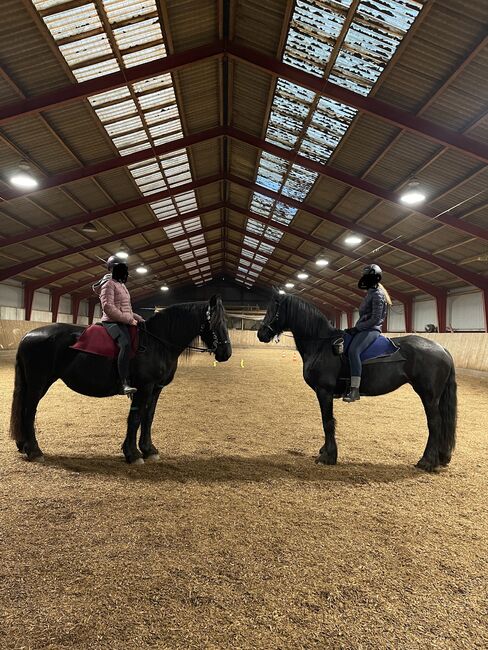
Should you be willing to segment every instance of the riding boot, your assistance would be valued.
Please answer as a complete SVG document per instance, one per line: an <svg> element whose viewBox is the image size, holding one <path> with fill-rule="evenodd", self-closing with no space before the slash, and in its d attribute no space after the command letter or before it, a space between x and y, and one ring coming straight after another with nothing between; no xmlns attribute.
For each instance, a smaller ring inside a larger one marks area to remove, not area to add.
<svg viewBox="0 0 488 650"><path fill-rule="evenodd" d="M345 396L343 397L343 401L350 403L351 402L360 400L359 386L360 386L361 377L355 376L351 376L351 382L349 390Z"/></svg>

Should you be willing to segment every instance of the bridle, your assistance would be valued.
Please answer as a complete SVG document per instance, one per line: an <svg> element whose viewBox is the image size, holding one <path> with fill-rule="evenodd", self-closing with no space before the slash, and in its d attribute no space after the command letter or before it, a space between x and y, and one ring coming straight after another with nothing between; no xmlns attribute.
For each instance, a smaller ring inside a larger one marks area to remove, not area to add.
<svg viewBox="0 0 488 650"><path fill-rule="evenodd" d="M206 322L201 325L200 332L201 336L205 330L207 326L212 337L212 348L202 348L193 346L189 346L188 349L204 352L215 353L219 345L224 345L229 344L229 339L220 340L215 331L210 325L211 319L211 309L209 305L206 311Z"/></svg>
<svg viewBox="0 0 488 650"><path fill-rule="evenodd" d="M263 324L263 327L265 327L269 329L273 337L274 336L278 336L277 331L272 327L271 326L273 323L279 319L280 307L280 303L276 303L278 304L276 312L273 317L269 322L270 323Z"/></svg>
<svg viewBox="0 0 488 650"><path fill-rule="evenodd" d="M334 354L338 356L344 353L344 339L340 334L338 337L337 332L332 335L327 337L317 337L305 339L306 338L300 338L300 340L307 341L325 341L330 340ZM280 309L280 302L278 305L276 312L273 317L269 322L262 325L264 327L269 329L273 337L277 337L277 341L280 339L276 329L272 328L272 324L279 319ZM296 339L295 335L289 337ZM288 336L285 333L284 336Z"/></svg>

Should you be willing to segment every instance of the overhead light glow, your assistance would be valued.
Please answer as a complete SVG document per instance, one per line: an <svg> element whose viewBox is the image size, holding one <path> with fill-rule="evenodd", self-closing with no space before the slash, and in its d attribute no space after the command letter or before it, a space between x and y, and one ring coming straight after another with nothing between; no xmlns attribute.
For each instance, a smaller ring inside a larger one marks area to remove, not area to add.
<svg viewBox="0 0 488 650"><path fill-rule="evenodd" d="M307 273L303 272L299 272L297 275L297 278L300 280L304 280L308 279L309 275Z"/></svg>
<svg viewBox="0 0 488 650"><path fill-rule="evenodd" d="M283 289L279 289L278 293L281 295L285 295L286 293Z"/></svg>
<svg viewBox="0 0 488 650"><path fill-rule="evenodd" d="M293 289L295 285L294 283L289 282L285 284L285 288L288 289Z"/></svg>
<svg viewBox="0 0 488 650"><path fill-rule="evenodd" d="M136 268L136 272L142 275L146 274L148 271L149 270L145 267L141 265Z"/></svg>
<svg viewBox="0 0 488 650"><path fill-rule="evenodd" d="M426 196L422 189L420 183L416 180L411 180L408 184L403 193L401 194L400 199L402 202L408 205L412 205L420 203L426 200Z"/></svg>
<svg viewBox="0 0 488 650"><path fill-rule="evenodd" d="M351 235L347 237L344 240L347 245L357 245L361 243L362 242L362 238L361 238L356 235Z"/></svg>
<svg viewBox="0 0 488 650"><path fill-rule="evenodd" d="M164 285L162 286L161 287L161 291L165 292L169 291L169 287L165 285Z"/></svg>
<svg viewBox="0 0 488 650"><path fill-rule="evenodd" d="M89 233L93 233L97 232L97 228L95 224L91 222L84 224L81 229L83 231L81 232Z"/></svg>
<svg viewBox="0 0 488 650"><path fill-rule="evenodd" d="M116 256L120 258L121 259L127 259L129 256L127 252L123 251L120 251L116 253Z"/></svg>
<svg viewBox="0 0 488 650"><path fill-rule="evenodd" d="M321 258L320 258L315 261L316 265L320 267L324 267L328 265L329 264L328 260Z"/></svg>
<svg viewBox="0 0 488 650"><path fill-rule="evenodd" d="M20 189L34 189L38 186L38 182L34 177L31 172L30 167L27 163L21 163L17 172L13 174L10 178L10 183L16 187Z"/></svg>

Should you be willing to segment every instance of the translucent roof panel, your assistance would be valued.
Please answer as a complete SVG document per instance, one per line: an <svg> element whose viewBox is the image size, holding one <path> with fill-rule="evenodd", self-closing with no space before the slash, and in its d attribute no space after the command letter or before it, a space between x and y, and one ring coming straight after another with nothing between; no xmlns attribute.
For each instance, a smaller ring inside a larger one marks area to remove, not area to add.
<svg viewBox="0 0 488 650"><path fill-rule="evenodd" d="M369 93L422 8L422 3L415 0L362 0L352 15L348 15L352 0L296 0L283 55L283 62L325 79L328 72L330 81L364 95ZM282 79L278 79L268 121L266 140L287 150L294 149L307 158L326 164L340 142L356 114L356 110L338 102L315 94L311 91ZM318 176L295 163L262 152L255 183L279 195L302 201L308 196ZM279 224L288 225L294 218L298 208L256 192L251 199L251 210ZM246 227L249 232L262 236L263 232L274 241L278 242L282 235L281 231L248 218ZM353 18L341 42L337 42L346 20ZM337 52L336 60L329 62L332 52Z"/></svg>

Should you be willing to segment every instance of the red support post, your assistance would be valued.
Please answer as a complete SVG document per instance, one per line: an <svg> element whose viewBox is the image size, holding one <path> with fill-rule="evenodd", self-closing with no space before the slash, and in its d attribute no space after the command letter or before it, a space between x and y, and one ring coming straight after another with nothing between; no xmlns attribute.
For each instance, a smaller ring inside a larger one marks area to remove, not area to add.
<svg viewBox="0 0 488 650"><path fill-rule="evenodd" d="M405 300L403 304L404 308L404 312L405 330L407 334L413 332L413 299L408 299L410 300Z"/></svg>
<svg viewBox="0 0 488 650"><path fill-rule="evenodd" d="M352 328L353 326L353 313L352 311L348 311L346 312L347 318L347 326L348 328Z"/></svg>
<svg viewBox="0 0 488 650"><path fill-rule="evenodd" d="M72 312L73 324L77 324L80 303L82 298L79 294L71 294L71 304Z"/></svg>
<svg viewBox="0 0 488 650"><path fill-rule="evenodd" d="M341 327L341 321L342 311L339 309L335 309L334 311L335 323L335 327L338 329L342 328Z"/></svg>
<svg viewBox="0 0 488 650"><path fill-rule="evenodd" d="M485 327L485 332L488 332L488 289L484 289L482 293L484 307Z"/></svg>
<svg viewBox="0 0 488 650"><path fill-rule="evenodd" d="M447 303L447 292L440 292L436 297L437 315L438 323L438 328L439 332L446 332Z"/></svg>
<svg viewBox="0 0 488 650"><path fill-rule="evenodd" d="M51 302L52 322L56 324L59 311L59 307L61 295L58 293L52 290L51 295Z"/></svg>
<svg viewBox="0 0 488 650"><path fill-rule="evenodd" d="M90 325L93 323L95 307L98 301L93 298L88 300L88 324Z"/></svg>
<svg viewBox="0 0 488 650"><path fill-rule="evenodd" d="M25 320L29 321L31 320L32 310L34 295L34 290L30 287L28 285L24 285L24 302Z"/></svg>

